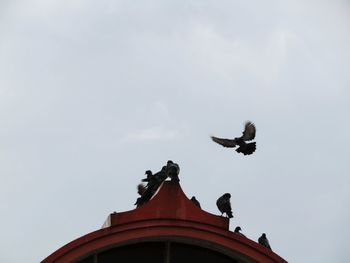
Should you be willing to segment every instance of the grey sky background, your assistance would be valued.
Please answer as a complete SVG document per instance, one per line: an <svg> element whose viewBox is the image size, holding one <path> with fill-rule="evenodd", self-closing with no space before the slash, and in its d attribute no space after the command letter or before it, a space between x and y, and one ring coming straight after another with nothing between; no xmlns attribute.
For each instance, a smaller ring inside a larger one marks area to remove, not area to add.
<svg viewBox="0 0 350 263"><path fill-rule="evenodd" d="M290 262L349 262L350 210L350 141L349 137L350 89L350 1L146 1L76 0L64 1L44 0L4 1L0 3L0 221L0 262L9 263L38 262L66 243L87 233L99 229L110 212L131 210L137 196L136 187L147 168L157 172L170 158L181 166L181 186L188 196L196 195L204 210L219 215L215 202L222 193L231 192L235 218L231 221L231 230L238 224L249 238L255 240L265 231L274 251ZM209 136L233 137L240 135L246 119L255 122L257 129L257 152L251 156L239 155L210 141Z"/></svg>

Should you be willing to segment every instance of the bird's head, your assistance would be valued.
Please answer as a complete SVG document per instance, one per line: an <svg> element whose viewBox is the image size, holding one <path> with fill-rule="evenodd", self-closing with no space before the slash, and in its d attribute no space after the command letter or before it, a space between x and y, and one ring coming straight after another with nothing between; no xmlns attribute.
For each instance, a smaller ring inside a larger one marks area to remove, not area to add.
<svg viewBox="0 0 350 263"><path fill-rule="evenodd" d="M222 196L225 198L230 199L231 198L231 194L230 193L226 193Z"/></svg>
<svg viewBox="0 0 350 263"><path fill-rule="evenodd" d="M240 226L237 226L234 231L234 232L238 232L242 230L241 229Z"/></svg>
<svg viewBox="0 0 350 263"><path fill-rule="evenodd" d="M262 233L262 237L265 238L266 238L266 234L264 233Z"/></svg>
<svg viewBox="0 0 350 263"><path fill-rule="evenodd" d="M152 175L152 171L148 170L144 173L148 176L151 176Z"/></svg>

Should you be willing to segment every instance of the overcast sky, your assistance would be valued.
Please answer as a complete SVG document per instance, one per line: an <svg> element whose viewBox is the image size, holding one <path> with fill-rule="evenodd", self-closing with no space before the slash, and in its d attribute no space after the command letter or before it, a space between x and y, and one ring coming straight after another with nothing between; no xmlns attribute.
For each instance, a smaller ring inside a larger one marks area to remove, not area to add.
<svg viewBox="0 0 350 263"><path fill-rule="evenodd" d="M238 224L249 238L255 240L265 231L274 251L290 262L349 263L350 181L350 2L345 0L323 1L260 1L187 1L37 0L1 0L0 5L0 230L0 263L36 263L75 238L100 228L110 212L131 210L137 196L136 187L147 168L157 172L170 158L181 166L181 187L190 198L194 194L207 212L219 214L215 204L216 199L225 192L231 192L234 217L231 221L231 230ZM252 156L245 156L215 144L209 139L210 135L229 138L240 135L246 120L252 120L257 126L257 150Z"/></svg>

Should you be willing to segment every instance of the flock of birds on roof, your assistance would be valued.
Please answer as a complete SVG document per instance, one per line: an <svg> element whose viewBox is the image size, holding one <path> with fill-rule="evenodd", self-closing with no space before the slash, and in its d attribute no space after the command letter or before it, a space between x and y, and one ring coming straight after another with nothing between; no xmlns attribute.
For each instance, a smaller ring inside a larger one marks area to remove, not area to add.
<svg viewBox="0 0 350 263"><path fill-rule="evenodd" d="M170 160L169 160L166 165L162 167L162 169L158 172L154 174L149 170L148 169L145 173L146 177L140 181L145 182L147 182L147 185L142 184L142 183L138 185L137 190L138 188L138 193L140 196L136 201L134 205L138 207L142 206L145 203L149 201L162 183L164 181L168 178L175 182L179 182L178 173L179 175L180 170L179 165Z"/></svg>
<svg viewBox="0 0 350 263"><path fill-rule="evenodd" d="M146 178L142 179L141 181L148 184L145 185L141 183L137 186L139 197L134 204L139 207L149 201L156 192L161 184L168 178L175 182L179 182L179 178L178 175L180 171L179 165L170 160L169 160L165 166L158 172L154 174L149 170L145 171ZM256 151L256 142L250 142L255 138L256 132L256 127L252 122L248 121L245 124L242 136L232 139L228 139L211 136L211 139L215 142L227 148L234 148L237 146L236 152L246 155L250 155ZM221 212L221 216L225 215L229 218L233 218L232 210L230 201L231 195L230 193L225 193L217 199L216 204L219 211ZM258 238L258 243L271 250L271 247L265 233L264 233ZM194 195L190 200L198 207L202 208L199 202ZM237 226L234 231L237 235L245 237L241 232L241 227Z"/></svg>

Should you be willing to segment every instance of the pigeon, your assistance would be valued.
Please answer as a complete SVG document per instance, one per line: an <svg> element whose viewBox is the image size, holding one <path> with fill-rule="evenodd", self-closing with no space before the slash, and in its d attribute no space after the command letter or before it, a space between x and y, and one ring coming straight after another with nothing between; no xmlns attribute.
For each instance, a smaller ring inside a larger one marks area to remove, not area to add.
<svg viewBox="0 0 350 263"><path fill-rule="evenodd" d="M167 166L163 166L161 170L155 174L153 176L155 180L156 178L156 180L160 185L165 179L166 181L167 175Z"/></svg>
<svg viewBox="0 0 350 263"><path fill-rule="evenodd" d="M239 146L236 150L236 152L241 153L245 155L249 155L253 153L256 149L256 142L246 143L246 141L250 141L254 139L256 132L256 128L255 126L252 122L248 121L245 123L245 127L241 137L237 137L233 139L227 139L211 136L211 139L215 142L225 147L233 148L237 146L238 145Z"/></svg>
<svg viewBox="0 0 350 263"><path fill-rule="evenodd" d="M190 200L194 203L193 204L200 208L201 208L201 206L199 202L194 195Z"/></svg>
<svg viewBox="0 0 350 263"><path fill-rule="evenodd" d="M246 236L239 231L241 231L241 227L239 226L237 226L234 231L234 233L235 233L244 237Z"/></svg>
<svg viewBox="0 0 350 263"><path fill-rule="evenodd" d="M152 174L152 171L148 170L144 173L148 176L140 181L144 182L148 182L146 186L142 184L142 183L137 186L138 192L140 196L136 201L134 205L138 207L142 206L145 203L149 201L155 192L158 188L160 184L157 174Z"/></svg>
<svg viewBox="0 0 350 263"><path fill-rule="evenodd" d="M141 180L143 182L147 182L147 184L145 187L143 184L139 184L137 188L138 189L138 193L140 196L136 201L134 205L138 207L142 206L142 205L150 200L157 190L163 181L164 181L169 177L172 181L179 182L178 173L179 175L180 169L179 165L170 160L169 160L166 165L162 167L162 169L158 172L154 174L153 174L151 170L147 170L145 173L147 177Z"/></svg>
<svg viewBox="0 0 350 263"><path fill-rule="evenodd" d="M155 174L152 173L152 171L148 170L144 173L148 176L140 181L144 182L148 182L147 187L148 189L152 189L156 190L161 183L166 179L166 177L164 169L163 169Z"/></svg>
<svg viewBox="0 0 350 263"><path fill-rule="evenodd" d="M219 210L222 214L221 214L222 216L224 212L229 218L233 218L231 205L230 201L231 195L229 193L225 193L225 194L218 198L216 204Z"/></svg>
<svg viewBox="0 0 350 263"><path fill-rule="evenodd" d="M271 248L268 240L265 233L264 232L261 236L260 238L259 236L258 243L271 250Z"/></svg>
<svg viewBox="0 0 350 263"><path fill-rule="evenodd" d="M137 187L138 191L138 194L141 196L144 194L147 189L144 184L140 183Z"/></svg>
<svg viewBox="0 0 350 263"><path fill-rule="evenodd" d="M150 182L152 179L153 175L151 170L148 170L144 173L148 176L140 181L144 182Z"/></svg>
<svg viewBox="0 0 350 263"><path fill-rule="evenodd" d="M136 205L138 207L142 206L144 204L149 201L152 197L156 189L153 188L155 187L150 187L148 184L148 187L145 187L144 190L139 198L138 197L134 205Z"/></svg>
<svg viewBox="0 0 350 263"><path fill-rule="evenodd" d="M143 197L138 197L140 198L137 198L136 202L133 204L136 205L138 207L140 207L144 202L142 198Z"/></svg>

